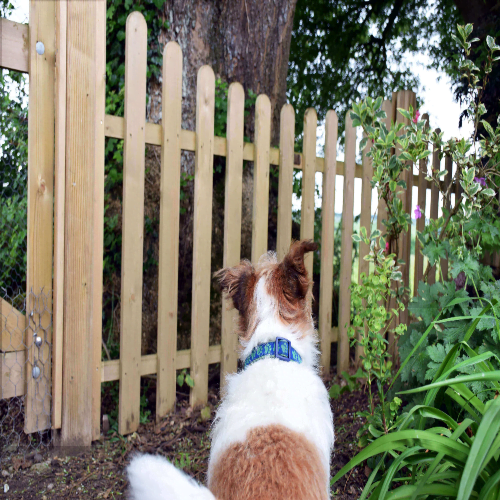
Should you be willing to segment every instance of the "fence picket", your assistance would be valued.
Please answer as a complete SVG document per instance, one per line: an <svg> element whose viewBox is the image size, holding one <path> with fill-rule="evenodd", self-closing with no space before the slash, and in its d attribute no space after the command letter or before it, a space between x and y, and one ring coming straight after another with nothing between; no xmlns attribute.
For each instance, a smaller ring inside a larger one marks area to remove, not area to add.
<svg viewBox="0 0 500 500"><path fill-rule="evenodd" d="M452 159L448 154L445 158L445 168L447 172L443 182L447 190L453 181L453 173L452 175L453 164ZM448 258L440 259L441 273L441 277L447 280L448 278ZM451 188L448 197L443 200L443 206L447 211L451 210Z"/></svg>
<svg viewBox="0 0 500 500"><path fill-rule="evenodd" d="M437 185L432 181L431 186L430 219L437 219L439 210L439 190ZM440 171L440 161L439 156L440 152L440 148L433 144L432 165L432 171ZM427 282L430 285L434 284L436 279L436 265L433 265L428 275ZM441 132L439 128L436 129L436 134L439 134Z"/></svg>
<svg viewBox="0 0 500 500"><path fill-rule="evenodd" d="M328 373L331 361L332 325L333 272L334 238L335 206L335 186L337 161L336 156L338 129L338 119L335 111L329 110L326 115L325 128L325 170L323 174L322 195L322 215L320 287L318 332L320 337L321 357L321 364L324 374Z"/></svg>
<svg viewBox="0 0 500 500"><path fill-rule="evenodd" d="M262 94L256 99L255 116L255 153L253 187L252 239L251 254L252 263L256 263L263 254L267 252L268 246L268 220L269 186L270 150L271 122L271 104L269 99L266 95Z"/></svg>
<svg viewBox="0 0 500 500"><path fill-rule="evenodd" d="M381 232L384 236L386 233L386 227L382 221L387 219L387 209L385 201L381 199L378 200L377 219L377 227ZM382 109L386 114L385 125L386 123L387 130L390 130L392 118L392 102L388 100L384 100L382 105Z"/></svg>
<svg viewBox="0 0 500 500"><path fill-rule="evenodd" d="M212 208L214 131L215 76L213 70L208 66L204 66L198 71L197 86L196 126L195 186L194 195L193 254L192 308L191 331L191 375L194 381L194 386L191 390L190 397L190 405L205 404L208 397L208 360L209 338L210 302L211 256Z"/></svg>
<svg viewBox="0 0 500 500"><path fill-rule="evenodd" d="M179 225L181 152L180 142L182 115L182 50L176 42L170 42L164 47L163 60L162 117L163 136L161 156L161 183L159 249L159 284L158 293L157 384L156 415L157 421L175 406L176 394L177 315L178 299Z"/></svg>
<svg viewBox="0 0 500 500"><path fill-rule="evenodd" d="M413 164L410 164L410 169L403 172L402 178L406 183L406 187L405 192L402 198L403 204L403 211L410 215L410 223L408 231L400 237L398 258L403 260L405 264L401 266L404 286L409 288L411 248L411 231L412 227L411 223L412 215L411 211L412 207L413 175ZM397 94L397 107L409 110L411 105L414 111L416 108L416 94L411 91L399 91ZM398 323L403 323L407 324L409 318L407 305L409 297L404 300L406 306L404 311L400 311ZM391 354L397 356L398 351L397 344L397 339L393 337L393 334L389 334L389 343L391 347ZM410 121L398 112L395 121L409 125Z"/></svg>
<svg viewBox="0 0 500 500"><path fill-rule="evenodd" d="M367 155L371 148L371 141L368 141L364 149L362 158L363 172L362 183L361 204L360 227L365 227L369 236L371 233L371 204L372 192L371 181L373 174L372 161ZM358 283L361 283L361 273L369 274L369 262L363 258L369 253L369 246L360 241L359 252ZM356 365L360 362L360 358L364 352L361 346L357 343L356 347L355 356ZM358 331L358 337L362 333Z"/></svg>
<svg viewBox="0 0 500 500"><path fill-rule="evenodd" d="M428 159L419 160L418 192L417 198L418 200L418 205L422 213L422 216L416 220L416 230L420 232L424 230L425 226L427 191L427 183L426 179L427 175L427 167ZM418 291L418 283L423 277L423 271L424 257L421 251L421 244L416 234L415 241L415 253L414 276L414 296L416 296ZM426 129L428 126L429 117L425 113L422 118L426 121Z"/></svg>
<svg viewBox="0 0 500 500"><path fill-rule="evenodd" d="M278 205L277 240L277 254L279 261L283 258L289 249L292 237L292 207L293 185L294 155L295 113L292 104L285 104L281 110L280 121L280 139Z"/></svg>
<svg viewBox="0 0 500 500"><path fill-rule="evenodd" d="M224 246L223 267L229 267L237 265L240 260L241 234L242 204L243 145L244 139L244 104L245 96L243 86L238 83L233 83L229 86L228 99L227 124L227 153L225 180L224 229ZM238 356L237 351L238 340L234 330L234 322L237 312L233 309L228 309L227 304L223 303L222 307L221 328L221 385L225 384L226 374L236 372Z"/></svg>
<svg viewBox="0 0 500 500"><path fill-rule="evenodd" d="M122 263L121 294L120 340L119 434L128 434L138 429L140 410L140 376L142 313L142 292L144 209L145 141L145 119L147 48L147 25L142 14L135 12L128 16L126 27L125 70L125 127L123 173Z"/></svg>
<svg viewBox="0 0 500 500"><path fill-rule="evenodd" d="M301 212L300 239L314 239L314 220L315 212L314 208L315 188L316 139L317 123L317 116L316 111L312 108L308 108L305 113L304 118L303 160L302 183L302 199ZM310 277L312 277L313 269L313 254L312 252L305 255L304 261L306 269Z"/></svg>
<svg viewBox="0 0 500 500"><path fill-rule="evenodd" d="M356 148L356 129L352 125L352 121L349 111L346 116L345 141L345 166L343 190L343 200L341 242L340 288L341 292L339 297L338 337L337 360L337 370L338 374L349 368L349 339L347 333L347 329L350 324L350 299L351 297L349 288L351 283L352 267L352 254L353 244L352 240L353 224L354 180Z"/></svg>

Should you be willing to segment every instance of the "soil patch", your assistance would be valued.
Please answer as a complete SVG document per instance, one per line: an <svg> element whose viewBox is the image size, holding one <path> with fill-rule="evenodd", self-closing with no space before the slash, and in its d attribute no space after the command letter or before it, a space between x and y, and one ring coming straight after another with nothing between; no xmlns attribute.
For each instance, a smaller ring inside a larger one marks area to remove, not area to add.
<svg viewBox="0 0 500 500"><path fill-rule="evenodd" d="M109 433L89 449L76 456L67 457L57 456L57 450L26 453L6 453L0 460L0 498L31 500L65 499L81 498L90 499L106 499L127 498L127 483L124 470L133 455L138 452L163 455L200 482L204 482L210 449L209 430L219 400L218 388L215 383L209 394L210 419L207 409L191 410L185 390L180 392L175 410L158 424L152 422L141 425L137 432L125 438L115 433ZM331 401L335 422L335 449L332 456L331 469L332 477L358 452L356 433L363 422L355 413L367 409L367 394L361 390L343 394L339 399ZM358 499L367 478L364 466L359 466L332 487L332 498L344 500ZM326 382L328 387L337 380L329 378Z"/></svg>

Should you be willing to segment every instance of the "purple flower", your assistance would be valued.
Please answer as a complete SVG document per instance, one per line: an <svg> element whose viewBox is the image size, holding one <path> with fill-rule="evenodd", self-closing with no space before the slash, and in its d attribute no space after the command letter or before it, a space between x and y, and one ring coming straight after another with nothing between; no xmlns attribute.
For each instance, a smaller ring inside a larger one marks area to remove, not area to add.
<svg viewBox="0 0 500 500"><path fill-rule="evenodd" d="M415 216L416 219L420 219L422 217L422 213L420 209L420 207L421 206L417 205L415 211L414 210Z"/></svg>
<svg viewBox="0 0 500 500"><path fill-rule="evenodd" d="M476 177L475 176L474 181L478 183L482 186L485 187L487 186L485 177Z"/></svg>

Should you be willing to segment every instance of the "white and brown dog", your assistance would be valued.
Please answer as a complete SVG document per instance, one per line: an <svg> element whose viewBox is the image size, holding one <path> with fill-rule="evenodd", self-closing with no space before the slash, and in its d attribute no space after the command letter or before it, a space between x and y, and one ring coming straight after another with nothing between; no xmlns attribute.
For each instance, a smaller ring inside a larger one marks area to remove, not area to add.
<svg viewBox="0 0 500 500"><path fill-rule="evenodd" d="M333 418L326 389L318 374L318 360L317 339L311 313L311 282L304 265L304 254L317 248L311 240L294 242L282 262L278 263L275 254L270 253L262 257L256 267L245 261L235 267L221 270L216 274L222 289L232 301L239 314L239 336L244 370L228 377L225 395L217 412L211 433L211 449L208 473L208 489L198 484L161 457L143 456L134 459L128 469L132 499L137 500L262 500L294 499L323 500L329 498L330 457L334 442Z"/></svg>

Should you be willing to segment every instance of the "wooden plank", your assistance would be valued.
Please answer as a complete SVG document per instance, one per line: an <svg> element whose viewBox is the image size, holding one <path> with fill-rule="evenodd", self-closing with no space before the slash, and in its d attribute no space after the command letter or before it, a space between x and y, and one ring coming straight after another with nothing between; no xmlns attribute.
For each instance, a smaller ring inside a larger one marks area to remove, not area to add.
<svg viewBox="0 0 500 500"><path fill-rule="evenodd" d="M437 219L439 210L439 189L437 185L433 182L431 185L431 192L430 215L430 219ZM437 147L433 144L432 165L432 172L439 172L440 168L440 159L439 157L441 148ZM434 265L431 269L428 275L427 282L430 286L435 283L436 275L436 266ZM441 132L439 128L435 129L437 134Z"/></svg>
<svg viewBox="0 0 500 500"><path fill-rule="evenodd" d="M64 282L63 343L62 361L63 367L60 445L65 446L89 446L99 432L96 428L96 377L100 377L100 356L101 342L100 331L102 320L102 257L104 157L104 84L105 65L102 53L103 47L105 6L100 2L67 2L66 53L65 186L64 219L65 242L64 247ZM98 404L100 409L100 386ZM57 129L63 125L58 122Z"/></svg>
<svg viewBox="0 0 500 500"><path fill-rule="evenodd" d="M209 339L211 260L212 207L213 181L214 115L215 87L215 77L212 69L208 66L204 66L198 71L197 86L195 174L193 238L193 271L192 294L191 341L191 368L190 373L195 383L190 393L190 404L194 406L206 403L208 396L208 361Z"/></svg>
<svg viewBox="0 0 500 500"><path fill-rule="evenodd" d="M453 181L453 174L452 172L453 168L453 164L452 159L448 154L445 158L445 169L447 173L444 179L444 184L447 191L450 185ZM448 258L440 259L441 279L447 282L448 278ZM450 193L448 197L443 200L444 206L443 208L447 210L451 210L451 194L454 187L450 188Z"/></svg>
<svg viewBox="0 0 500 500"><path fill-rule="evenodd" d="M269 98L266 95L262 94L257 97L255 112L255 154L253 184L252 238L251 249L251 259L253 263L257 263L259 259L268 249L268 222L269 200L269 175L270 161L269 157L270 149L271 119L271 106Z"/></svg>
<svg viewBox="0 0 500 500"><path fill-rule="evenodd" d="M53 363L52 408L52 428L57 429L61 428L62 412L62 385L64 304L64 254L65 232L65 194L66 114L66 47L67 25L67 4L66 0L62 0L56 3L56 49L55 72L55 163L54 230L54 288L53 297L54 301L53 310L53 348L52 359Z"/></svg>
<svg viewBox="0 0 500 500"><path fill-rule="evenodd" d="M422 213L422 217L416 220L416 230L421 233L425 228L426 198L427 194L427 190L425 177L428 175L427 167L428 159L419 160L418 200L418 205ZM423 270L424 261L424 257L421 250L421 245L417 235L415 236L415 253L414 288L414 296L416 296L418 292L418 284L423 278L424 268ZM428 114L424 114L422 118L426 121L426 128L428 128L429 119Z"/></svg>
<svg viewBox="0 0 500 500"><path fill-rule="evenodd" d="M25 349L24 339L26 326L26 318L23 312L20 311L0 297L0 351L7 352L20 351L24 351Z"/></svg>
<svg viewBox="0 0 500 500"><path fill-rule="evenodd" d="M0 67L25 73L29 72L29 28L28 24L17 23L0 17Z"/></svg>
<svg viewBox="0 0 500 500"><path fill-rule="evenodd" d="M300 236L301 240L306 239L314 240L314 220L315 212L314 208L315 188L315 176L316 142L317 118L316 111L312 108L308 108L305 113L304 118L303 162L302 179L302 194L301 215ZM304 256L305 266L310 277L312 278L313 268L313 252L309 252Z"/></svg>
<svg viewBox="0 0 500 500"><path fill-rule="evenodd" d="M343 189L343 199L341 243L340 287L341 293L339 297L339 305L338 330L339 344L337 350L337 373L340 375L342 371L349 369L349 339L347 334L347 330L350 324L350 288L352 269L352 252L353 244L352 240L353 222L354 184L355 157L356 155L356 128L352 126L352 121L349 111L346 116L345 143L345 170Z"/></svg>
<svg viewBox="0 0 500 500"><path fill-rule="evenodd" d="M163 135L161 158L161 179L159 255L158 339L157 352L158 352L156 413L157 422L175 406L176 394L176 377L175 364L177 348L177 312L178 300L180 183L181 160L180 137L182 117L182 50L176 42L170 42L164 47L163 60L163 87L162 91L163 127Z"/></svg>
<svg viewBox="0 0 500 500"><path fill-rule="evenodd" d="M124 135L124 118L111 115L105 115L105 135L112 138L123 139ZM146 123L146 144L162 145L162 134L161 125L150 123ZM181 130L181 149L194 152L195 151L196 133L188 130ZM226 138L218 137L214 136L214 155L225 157L227 147ZM254 161L255 157L254 152L254 144L245 142L243 148L243 159L246 161ZM278 148L270 148L269 159L269 163L278 166L280 161L279 159L280 151ZM303 155L300 153L295 153L294 158L294 169L298 170L302 170L303 166ZM316 157L316 172L324 172L324 158L320 157ZM337 161L337 175L344 175L344 162ZM362 165L356 163L355 178L362 178ZM413 182L418 184L418 175L415 175ZM386 101L390 107L391 105L390 101ZM430 182L426 185L430 189ZM388 119L390 123L390 114Z"/></svg>
<svg viewBox="0 0 500 500"><path fill-rule="evenodd" d="M10 352L6 353L0 352L0 400L6 399L14 397L19 397L25 395L26 389L26 351L18 351L16 352Z"/></svg>
<svg viewBox="0 0 500 500"><path fill-rule="evenodd" d="M50 345L52 341L52 269L53 221L54 135L54 103L55 27L55 1L50 0L43 2L31 0L29 16L30 20L30 40L29 44L30 62L30 91L28 121L28 214L27 249L27 297L26 312L28 317L33 312L32 320L26 329L25 342L27 349L27 373L32 373L32 369L35 364L41 369L39 378L28 377L25 405L25 432L29 433L50 428L51 388L52 373ZM41 336L44 342L40 348L36 347L33 342L34 334ZM43 42L45 51L43 55L37 54L35 46L37 42Z"/></svg>
<svg viewBox="0 0 500 500"><path fill-rule="evenodd" d="M101 378L101 382L107 382L119 380L120 366L120 360L113 360L109 361L102 361ZM140 365L140 376L156 375L157 367L157 354L142 355ZM191 359L191 351L189 350L181 350L177 351L175 370L182 370L190 367ZM221 345L209 346L208 357L209 364L220 363L221 361Z"/></svg>
<svg viewBox="0 0 500 500"><path fill-rule="evenodd" d="M102 326L103 267L104 231L104 194L105 172L105 137L104 130L106 79L106 7L105 2L97 2L95 21L96 44L95 51L96 70L95 89L95 125L94 129L95 141L94 202L93 207L94 217L92 261L93 283L92 308L93 312L92 321L92 439L97 440L100 436L101 412L101 380Z"/></svg>
<svg viewBox="0 0 500 500"><path fill-rule="evenodd" d="M125 68L125 122L126 130L124 144L123 183L122 264L121 287L120 345L120 379L118 428L120 434L128 434L136 431L139 425L140 407L140 372L143 283L142 279L143 263L145 151L145 115L147 52L147 27L144 17L137 11L128 16L126 27Z"/></svg>
<svg viewBox="0 0 500 500"><path fill-rule="evenodd" d="M280 116L280 152L279 173L278 196L277 246L277 256L280 262L289 250L292 237L292 207L293 185L294 153L295 113L292 104L285 104L282 108Z"/></svg>
<svg viewBox="0 0 500 500"><path fill-rule="evenodd" d="M244 106L245 96L243 88L240 83L232 83L229 88L228 97L227 126L227 155L225 181L224 228L224 239L223 268L236 266L240 260L241 234L242 202L243 145L244 139ZM223 303L221 325L221 343L222 347L221 366L221 386L225 385L226 375L237 371L238 352L237 354L238 338L234 330L235 321L238 313L235 309L228 310L227 303Z"/></svg>
<svg viewBox="0 0 500 500"><path fill-rule="evenodd" d="M362 163L363 167L363 171L361 199L360 227L365 227L368 235L371 235L371 203L372 193L371 180L373 175L372 160L367 155L371 148L371 141L368 141L363 151ZM369 254L369 247L361 240L359 248L358 284L362 283L361 275L364 273L368 277L369 271L369 262L363 258ZM355 353L355 361L358 366L364 353L364 349L357 343ZM365 336L368 332L367 327L365 324ZM362 333L358 330L358 339Z"/></svg>
<svg viewBox="0 0 500 500"><path fill-rule="evenodd" d="M401 268L404 286L409 288L411 248L411 221L408 231L400 237L398 259L402 259L405 263ZM406 183L406 189L404 194L401 199L403 203L403 210L410 215L410 220L414 218L411 212L412 206L413 176L413 164L410 164L410 169L403 172L402 178ZM398 108L403 108L407 110L411 107L416 111L416 94L411 91L399 91L397 94L397 104ZM409 324L408 306L409 296L404 299L405 306L405 310L400 312L399 319L399 323ZM397 342L395 338L392 342L392 333L389 337L389 343L392 347L391 352L397 356ZM410 121L398 112L397 121L409 125Z"/></svg>
<svg viewBox="0 0 500 500"><path fill-rule="evenodd" d="M387 209L385 201L382 199L378 199L377 218L377 228L381 231L382 235L386 236L386 227L382 221L387 219ZM392 117L392 102L388 100L384 100L382 105L382 109L386 114L385 125L389 131L391 127Z"/></svg>
<svg viewBox="0 0 500 500"><path fill-rule="evenodd" d="M323 175L322 194L322 219L320 277L319 314L318 329L321 352L321 364L325 376L329 371L331 360L331 346L333 283L334 228L335 216L335 199L336 161L338 130L338 119L335 111L329 110L326 115L325 126L325 171Z"/></svg>

